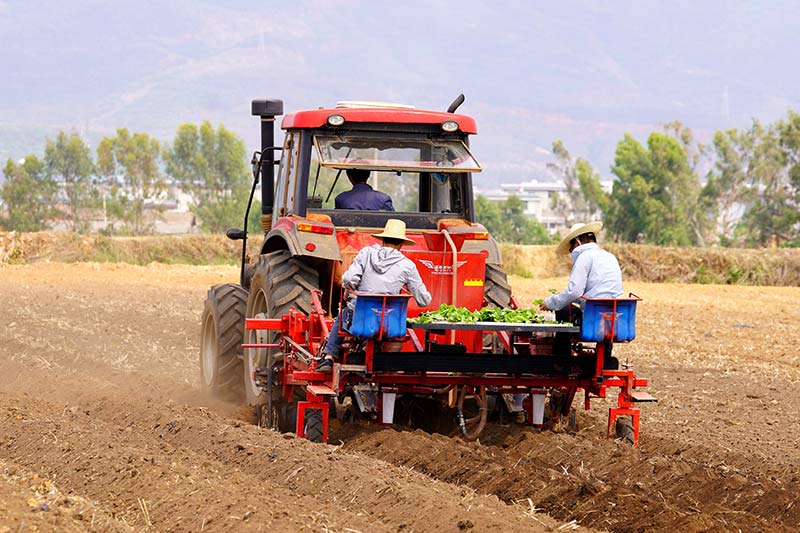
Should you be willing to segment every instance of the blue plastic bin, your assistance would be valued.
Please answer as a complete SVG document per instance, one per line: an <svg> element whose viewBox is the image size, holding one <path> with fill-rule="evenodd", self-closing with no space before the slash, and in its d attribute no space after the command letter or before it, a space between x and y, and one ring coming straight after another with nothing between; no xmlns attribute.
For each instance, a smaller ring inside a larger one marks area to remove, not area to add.
<svg viewBox="0 0 800 533"><path fill-rule="evenodd" d="M600 342L613 335L613 342L627 342L635 339L636 304L641 298L631 293L629 298L611 299L604 299L584 298L585 302L581 326L581 340L589 342Z"/></svg>
<svg viewBox="0 0 800 533"><path fill-rule="evenodd" d="M350 334L357 337L368 338L374 337L383 338L397 338L405 336L407 332L407 311L410 294L393 295L357 294L355 305L349 330Z"/></svg>

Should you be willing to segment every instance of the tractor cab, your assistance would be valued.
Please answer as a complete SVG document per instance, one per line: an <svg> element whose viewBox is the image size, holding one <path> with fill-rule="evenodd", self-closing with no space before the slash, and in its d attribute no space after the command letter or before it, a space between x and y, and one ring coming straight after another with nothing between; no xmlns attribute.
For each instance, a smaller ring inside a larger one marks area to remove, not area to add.
<svg viewBox="0 0 800 533"><path fill-rule="evenodd" d="M337 227L382 227L390 216L404 220L409 228L424 230L438 229L438 220L449 218L474 222L471 173L481 171L481 167L468 148L468 135L475 132L475 121L465 116L439 112L417 110L408 106L389 104L340 103L336 108L302 111L287 115L281 124L286 133L276 182L274 216L327 217ZM368 184L391 197L394 210L356 210L335 208L335 197L352 187L345 174L348 169L362 169L370 174Z"/></svg>
<svg viewBox="0 0 800 533"><path fill-rule="evenodd" d="M484 304L483 292L486 264L499 265L501 261L497 245L482 225L475 223L472 176L483 169L469 149L469 136L477 132L474 118L450 112L424 111L407 105L360 102L341 102L334 107L295 112L286 115L280 124L285 135L282 147L272 149L281 153L273 185L266 175L262 187L265 192L274 191L273 198L265 198L262 207L265 237L261 255L284 250L319 272L324 308L332 312L341 297L340 280L359 250L376 242L371 235L384 226L389 217L403 220L414 245L404 247L403 252L416 262L424 281L433 283L434 304L457 302L454 270L463 265L462 274L470 271L467 295L459 304L478 309ZM346 174L351 168L370 174L366 185L391 197L391 206L373 210L337 208L336 197L353 187ZM262 154L268 152L262 128ZM412 316L419 311L412 302Z"/></svg>

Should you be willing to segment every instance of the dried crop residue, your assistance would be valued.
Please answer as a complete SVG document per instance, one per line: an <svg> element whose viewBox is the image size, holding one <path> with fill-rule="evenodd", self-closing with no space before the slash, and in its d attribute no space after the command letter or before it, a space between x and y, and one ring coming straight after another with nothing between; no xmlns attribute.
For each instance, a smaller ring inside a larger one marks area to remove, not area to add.
<svg viewBox="0 0 800 533"><path fill-rule="evenodd" d="M800 252L797 248L765 249L698 248L670 247L624 243L610 243L602 245L616 255L621 265L624 278L654 282L668 282L770 285L777 286L800 285ZM501 248L506 268L510 272L535 278L545 278L562 275L567 276L571 267L568 257L554 254L555 246L534 246L503 244Z"/></svg>
<svg viewBox="0 0 800 533"><path fill-rule="evenodd" d="M591 412L579 411L579 433L540 432L515 424L490 424L478 443L466 443L456 437L382 428L366 423L333 426L332 445L315 445L262 430L237 420L243 414L234 406L213 402L197 393L199 315L207 286L237 279L236 267L217 267L35 264L0 268L0 443L0 510L0 523L14 530L38 517L40 530L154 530L508 531L570 529L577 524L601 531L794 531L800 528L800 449L796 446L795 423L800 417L799 288L626 283L626 288L645 298L638 307L637 340L615 348L615 355L636 362L637 373L652 380L648 389L660 402L643 406L641 446L635 450L604 438L608 400L594 400ZM525 305L566 283L566 278L533 280L511 277L515 292ZM57 496L48 496L48 511L30 511L31 486L46 482L76 502L61 506Z"/></svg>
<svg viewBox="0 0 800 533"><path fill-rule="evenodd" d="M0 231L0 264L26 264L44 261L63 262L118 262L144 265L156 262L171 264L234 264L240 253L240 244L217 234L159 235L133 237L109 237L101 235L79 235L67 232L49 232L21 233ZM610 243L605 246L619 258L625 278L643 281L769 285L778 286L800 285L800 250L795 248L767 249L745 249L666 247L625 243ZM554 255L555 245L524 245L500 244L507 272L538 278L569 274L570 263L563 256ZM248 242L248 253L252 256L259 254L260 240L251 238Z"/></svg>

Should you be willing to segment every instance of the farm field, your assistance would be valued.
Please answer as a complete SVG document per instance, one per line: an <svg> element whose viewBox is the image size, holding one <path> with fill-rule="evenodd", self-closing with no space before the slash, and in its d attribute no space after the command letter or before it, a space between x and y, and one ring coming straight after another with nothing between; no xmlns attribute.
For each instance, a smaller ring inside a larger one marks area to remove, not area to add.
<svg viewBox="0 0 800 533"><path fill-rule="evenodd" d="M648 389L660 402L643 406L640 448L633 449L605 438L606 409L613 400L594 400L591 411L578 410L578 434L533 429L515 424L492 424L477 443L419 431L381 429L366 423L333 426L329 445L312 444L252 426L249 410L211 400L199 392L198 363L200 316L207 287L238 278L236 266L131 265L111 263L37 263L0 268L0 531L43 531L522 531L796 531L800 526L800 449L797 436L800 407L800 288L665 284L627 282L624 287L644 298L638 309L636 341L615 347L615 356L635 362L637 373L652 380ZM530 279L511 277L515 293L525 305L566 283L566 278Z"/></svg>

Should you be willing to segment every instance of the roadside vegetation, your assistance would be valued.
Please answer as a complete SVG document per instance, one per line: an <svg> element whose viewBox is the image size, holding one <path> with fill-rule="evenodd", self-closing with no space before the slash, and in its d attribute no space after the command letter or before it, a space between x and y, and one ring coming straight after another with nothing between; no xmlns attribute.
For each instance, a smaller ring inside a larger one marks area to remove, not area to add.
<svg viewBox="0 0 800 533"><path fill-rule="evenodd" d="M0 191L0 228L15 231L40 231L59 226L80 234L92 233L92 221L103 220L100 233L107 235L148 235L154 233L154 224L171 203L175 203L178 191L190 197L189 207L200 230L208 232L224 232L228 227L241 226L251 182L244 141L221 125L216 128L206 121L199 125L182 123L171 143L163 143L145 133L119 128L115 135L101 139L95 154L77 133L59 132L55 140L47 139L44 157L31 154L19 161L8 160L3 169L5 179ZM254 217L250 227L256 227L259 210L253 209Z"/></svg>

